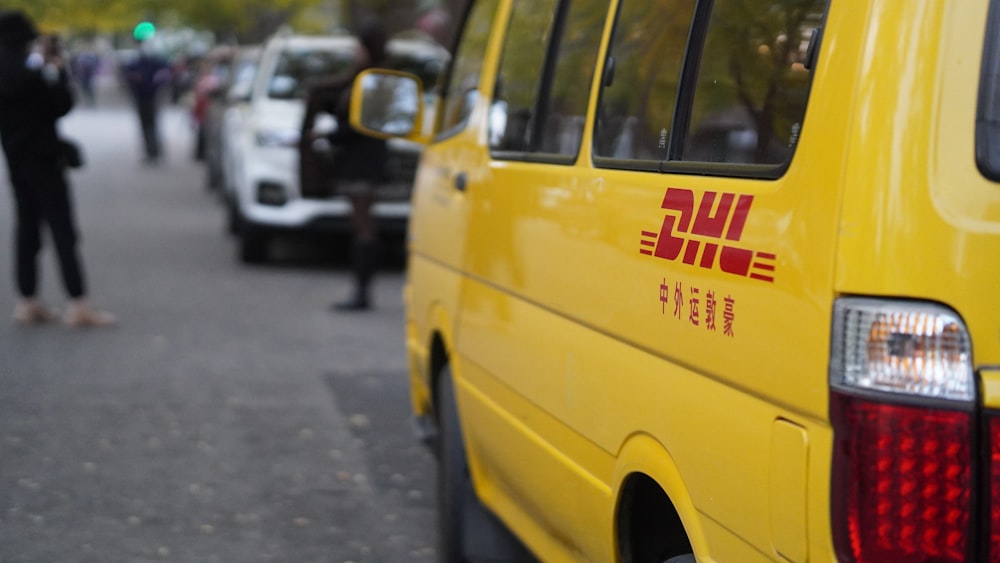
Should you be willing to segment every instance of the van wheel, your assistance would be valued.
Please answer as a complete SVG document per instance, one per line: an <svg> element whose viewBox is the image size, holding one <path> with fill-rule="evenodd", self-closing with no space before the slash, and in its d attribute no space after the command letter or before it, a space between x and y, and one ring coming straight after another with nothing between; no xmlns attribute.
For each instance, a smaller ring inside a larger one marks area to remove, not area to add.
<svg viewBox="0 0 1000 563"><path fill-rule="evenodd" d="M526 562L534 561L533 557L503 524L477 498L469 471L455 397L455 392L450 367L444 366L437 384L437 398L439 413L438 470L438 503L441 561L447 563Z"/></svg>
<svg viewBox="0 0 1000 563"><path fill-rule="evenodd" d="M268 238L266 233L262 229L251 226L248 222L243 221L240 226L239 235L239 255L242 262L250 264L265 262L267 254Z"/></svg>

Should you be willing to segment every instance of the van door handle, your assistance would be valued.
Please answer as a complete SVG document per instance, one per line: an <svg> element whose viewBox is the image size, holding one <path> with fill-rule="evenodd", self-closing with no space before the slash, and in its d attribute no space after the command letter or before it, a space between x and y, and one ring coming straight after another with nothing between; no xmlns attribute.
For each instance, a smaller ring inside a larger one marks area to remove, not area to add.
<svg viewBox="0 0 1000 563"><path fill-rule="evenodd" d="M454 186L456 190L464 192L467 187L467 177L464 172L460 172L455 176L454 181Z"/></svg>

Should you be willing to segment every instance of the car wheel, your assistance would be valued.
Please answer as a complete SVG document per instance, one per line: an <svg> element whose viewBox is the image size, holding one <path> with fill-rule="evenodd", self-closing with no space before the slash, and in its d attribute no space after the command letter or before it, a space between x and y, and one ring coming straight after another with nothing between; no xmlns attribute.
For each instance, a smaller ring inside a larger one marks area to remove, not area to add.
<svg viewBox="0 0 1000 563"><path fill-rule="evenodd" d="M231 201L226 201L226 232L231 235L239 234L241 230L242 218L235 203Z"/></svg>
<svg viewBox="0 0 1000 563"><path fill-rule="evenodd" d="M455 392L450 367L444 366L437 387L439 415L438 468L438 502L440 547L443 563L526 562L535 561L533 557L503 524L477 498L469 471L455 397Z"/></svg>
<svg viewBox="0 0 1000 563"><path fill-rule="evenodd" d="M222 176L218 166L210 159L206 166L206 188L211 192L217 192L221 190L222 184Z"/></svg>
<svg viewBox="0 0 1000 563"><path fill-rule="evenodd" d="M261 263L266 261L267 255L268 238L266 233L261 229L253 226L245 221L241 221L239 232L239 256L242 262L247 263Z"/></svg>

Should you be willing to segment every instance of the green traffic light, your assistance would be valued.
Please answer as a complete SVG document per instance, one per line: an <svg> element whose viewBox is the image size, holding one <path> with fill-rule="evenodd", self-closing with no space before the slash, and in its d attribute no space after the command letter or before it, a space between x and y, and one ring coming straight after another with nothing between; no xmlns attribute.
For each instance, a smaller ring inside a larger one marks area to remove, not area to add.
<svg viewBox="0 0 1000 563"><path fill-rule="evenodd" d="M144 41L152 38L155 34L156 30L154 24L148 21L144 21L135 26L133 34L135 41Z"/></svg>

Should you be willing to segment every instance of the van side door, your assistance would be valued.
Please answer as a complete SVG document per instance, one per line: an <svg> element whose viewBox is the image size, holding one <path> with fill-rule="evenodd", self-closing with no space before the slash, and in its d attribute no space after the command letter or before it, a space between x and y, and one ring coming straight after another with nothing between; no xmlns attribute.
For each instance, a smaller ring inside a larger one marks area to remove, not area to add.
<svg viewBox="0 0 1000 563"><path fill-rule="evenodd" d="M585 126L601 43L607 27L610 0L525 0L512 2L493 83L489 85L489 110L478 148L484 156L483 175L470 184L469 231L458 327L463 386L471 390L461 397L470 466L479 468L477 488L486 502L522 537L537 536L539 524L557 538L574 538L588 546L560 546L568 553L586 553L595 560L612 560L609 544L592 530L604 528L606 494L587 473L592 468L573 467L559 454L575 447L558 439L571 434L565 426L565 351L561 321L538 298L554 286L550 268L575 267L585 256L568 256L556 251L562 225L575 230L583 216L564 221L565 210L588 196L587 165L578 165L586 141Z"/></svg>

